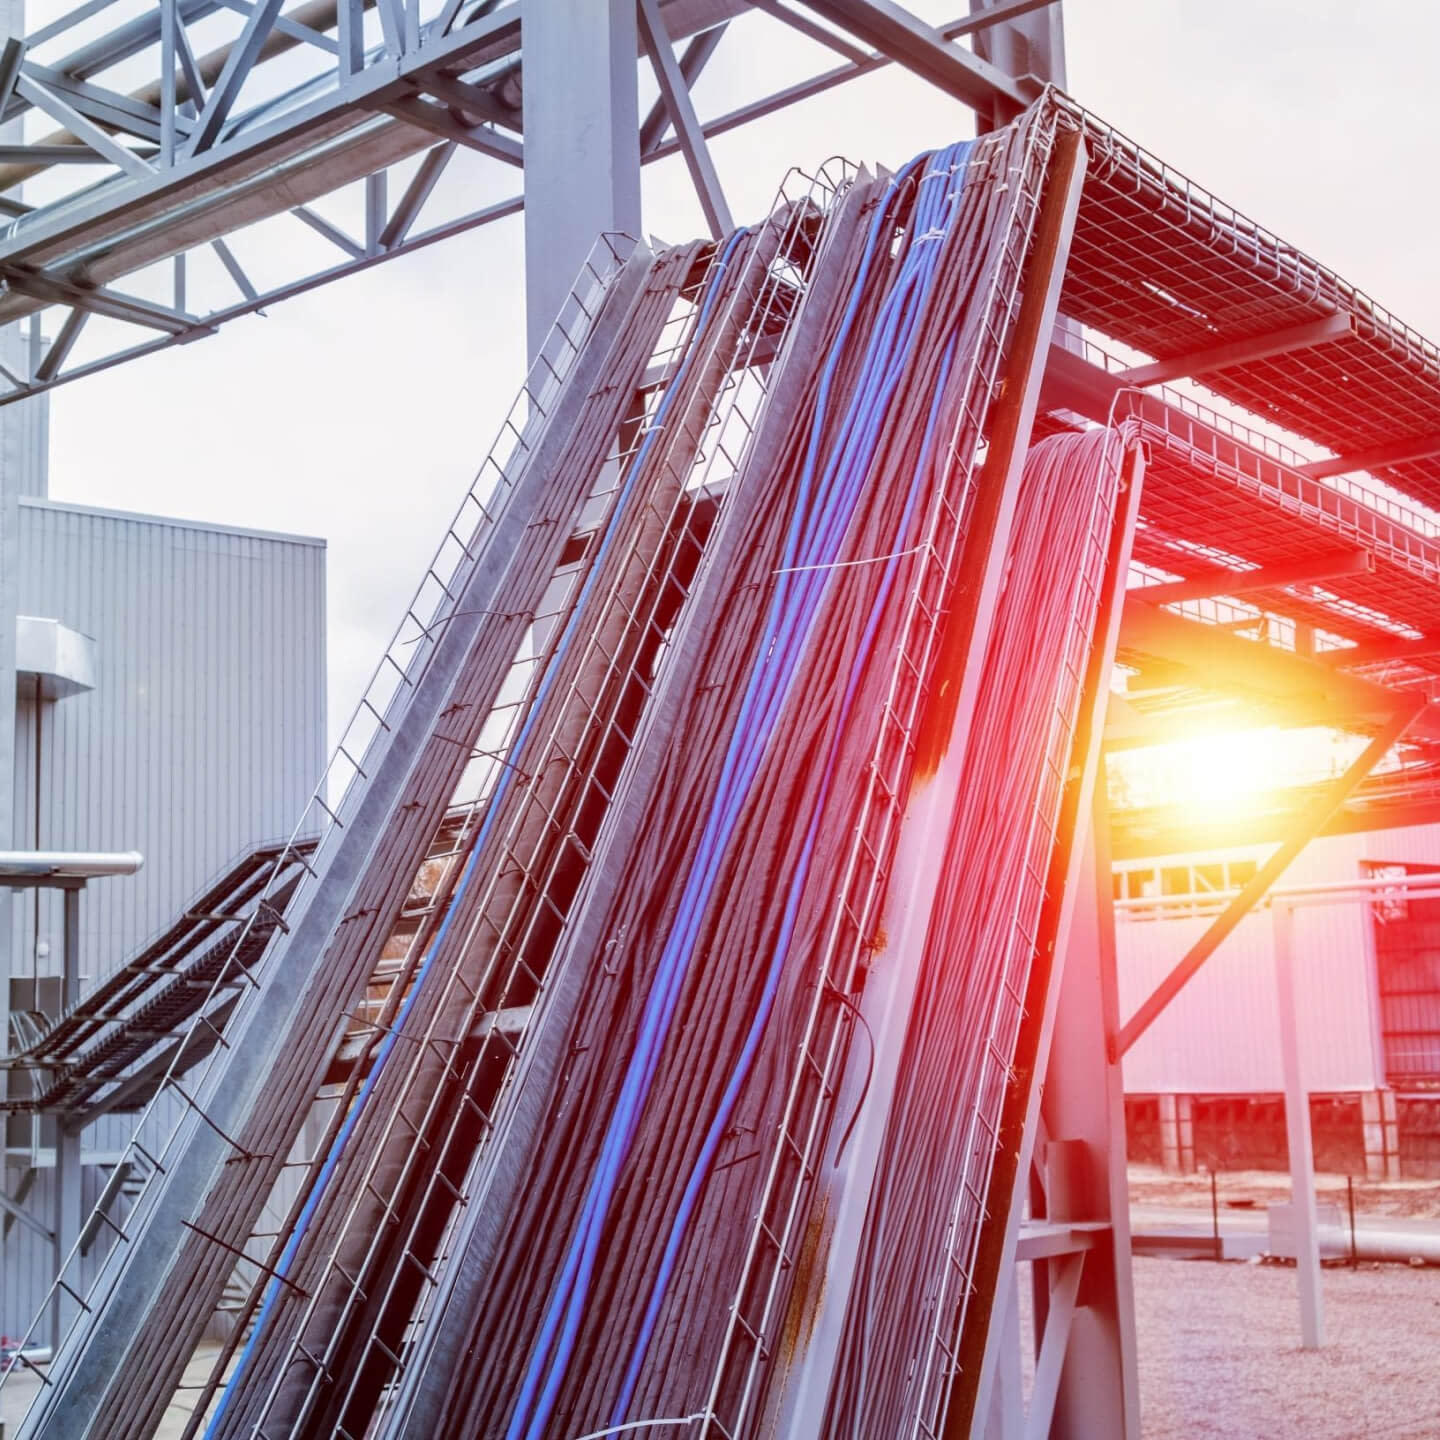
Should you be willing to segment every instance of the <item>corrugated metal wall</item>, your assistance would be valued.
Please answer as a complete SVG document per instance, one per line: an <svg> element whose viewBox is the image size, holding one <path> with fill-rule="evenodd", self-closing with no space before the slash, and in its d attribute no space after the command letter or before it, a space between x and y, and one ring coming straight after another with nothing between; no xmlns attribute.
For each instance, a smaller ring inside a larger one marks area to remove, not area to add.
<svg viewBox="0 0 1440 1440"><path fill-rule="evenodd" d="M1262 1094L1282 1091L1270 913L1262 910L1246 917L1124 1059L1125 1088L1131 1094ZM1301 907L1295 912L1294 937L1302 1062L1308 1087L1317 1093L1379 1089L1384 1083L1373 938L1368 908L1356 903ZM1296 884L1359 878L1365 862L1399 861L1440 867L1440 825L1317 839L1302 854L1282 882ZM1130 921L1121 914L1116 925L1118 985L1122 1018L1129 1016L1209 925L1208 916ZM1158 860L1158 864L1194 858L1176 856Z"/></svg>
<svg viewBox="0 0 1440 1440"><path fill-rule="evenodd" d="M96 639L99 678L95 691L52 703L19 694L15 765L17 846L53 849L139 849L146 863L138 877L93 881L81 898L81 969L87 980L105 974L170 921L186 901L251 845L290 833L325 762L325 586L323 541L224 529L26 499L20 508L20 612L54 618ZM27 1322L50 1279L49 1247L18 1225L5 1238L0 1328L12 1335ZM16 975L25 975L36 962L37 906L30 896L19 898L13 930ZM38 938L52 953L38 961L40 974L57 972L61 909L53 894L38 906ZM101 1122L86 1134L86 1151L102 1155L121 1146L129 1125L121 1118ZM31 1207L48 1222L48 1175L39 1177ZM100 1172L89 1171L87 1196Z"/></svg>

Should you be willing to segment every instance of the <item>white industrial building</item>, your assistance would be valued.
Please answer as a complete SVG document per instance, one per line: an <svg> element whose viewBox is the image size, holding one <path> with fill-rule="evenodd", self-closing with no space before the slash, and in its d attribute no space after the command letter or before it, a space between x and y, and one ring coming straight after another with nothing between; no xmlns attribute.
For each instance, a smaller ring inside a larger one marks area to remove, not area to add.
<svg viewBox="0 0 1440 1440"><path fill-rule="evenodd" d="M12 826L0 847L25 851L140 851L145 861L138 874L89 882L79 901L81 989L90 989L178 916L207 883L252 847L290 834L322 769L325 738L325 552L324 541L55 502L44 494L43 416L6 426L12 458L7 506L15 611ZM7 1116L3 1261L0 1265L0 1331L11 1337L24 1332L55 1272L55 1249L46 1237L53 1215L54 1118L21 1110ZM62 896L55 890L12 891L6 931L7 1015L13 1053L57 1007ZM130 1131L133 1116L116 1114L88 1126L82 1137L82 1204L87 1214ZM11 1078L11 1101L25 1093L25 1081Z"/></svg>
<svg viewBox="0 0 1440 1440"><path fill-rule="evenodd" d="M1359 902L1351 896L1339 902L1298 906L1293 921L1298 1037L1304 1082L1312 1097L1322 1167L1328 1139L1335 1166L1348 1164L1376 1178L1433 1173L1440 1156L1432 1133L1440 1092L1440 934L1433 900ZM1126 1053L1123 1064L1133 1154L1177 1168L1244 1168L1285 1157L1264 1154L1267 1136L1283 1145L1281 1050L1271 911L1260 908L1247 914L1168 1007ZM1256 847L1118 861L1115 867L1117 975L1121 1016L1128 1016L1205 931L1225 902L1217 897L1249 881L1272 847ZM1298 886L1440 870L1440 825L1429 824L1312 840L1287 872L1281 884ZM1146 909L1144 900L1170 896L1164 909ZM1175 904L1184 895L1194 896L1193 907Z"/></svg>

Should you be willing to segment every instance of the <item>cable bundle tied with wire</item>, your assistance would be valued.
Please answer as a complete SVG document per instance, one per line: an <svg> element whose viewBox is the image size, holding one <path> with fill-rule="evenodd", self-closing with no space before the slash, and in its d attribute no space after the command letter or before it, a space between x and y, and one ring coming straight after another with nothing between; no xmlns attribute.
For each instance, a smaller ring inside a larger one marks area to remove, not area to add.
<svg viewBox="0 0 1440 1440"><path fill-rule="evenodd" d="M398 1346L415 1299L415 1290L455 1203L455 1186L486 1137L489 1120L474 1096L497 1068L492 1049L507 1042L494 1026L490 1045L476 1032L480 1017L528 1003L576 886L602 805L602 780L620 767L658 648L714 514L684 492L684 484L718 377L714 351L738 344L736 315L748 314L780 230L770 224L757 236L742 232L700 284L719 320L709 326L703 306L690 359L662 394L660 418L626 422L638 441L633 465L602 468L596 495L609 513L594 541L580 597L558 636L510 760L502 767L462 867L450 875L450 899L410 948L411 978L395 988L406 997L389 1022L384 1063L375 1065L332 1150L328 1168L311 1187L304 1224L297 1227L269 1301L211 1434L246 1433L258 1416L287 1434L303 1423L329 1434L345 1412L374 1409L374 1383L364 1384L364 1366L345 1387L328 1384L328 1356L349 1354L351 1337L369 1328ZM639 375L612 377L608 389L633 394ZM688 444L679 460L671 437L682 433ZM672 408L682 419L666 429L662 415ZM694 251L675 255L671 264L693 264Z"/></svg>
<svg viewBox="0 0 1440 1440"><path fill-rule="evenodd" d="M531 519L508 554L490 557L501 572L504 604L477 627L439 723L425 733L409 736L416 753L394 823L382 834L354 887L352 904L328 943L290 1020L279 1065L259 1079L243 1125L230 1140L234 1152L181 1238L164 1281L164 1301L146 1310L130 1343L133 1373L149 1377L146 1384L114 1385L98 1410L96 1433L128 1436L150 1433L221 1298L222 1289L248 1245L268 1252L271 1241L252 1241L263 1208L284 1175L289 1155L324 1081L339 1022L358 1004L466 766L480 726L502 694L513 660L573 530L616 420L612 413L625 408L677 294L688 282L695 254L681 249L657 260L636 258L638 288L609 291L604 304L615 308L613 336L595 358L617 375L634 369L632 384L576 391L570 420L553 432L555 469L524 468L543 443L519 459L515 484L537 491ZM444 646L467 629L453 621L426 646ZM266 1260L279 1261L289 1239L283 1231ZM283 1287L271 1298L295 1297L295 1290ZM470 569L491 561L477 552Z"/></svg>
<svg viewBox="0 0 1440 1440"><path fill-rule="evenodd" d="M947 1365L967 1305L975 1300L968 1282L999 1134L1001 1111L1016 1045L1064 786L1072 773L1077 716L1098 607L1123 455L1134 437L1108 429L1047 439L1030 450L1019 495L1005 583L988 648L957 812L946 844L943 883L926 945L896 1092L873 1189L830 1399L826 1433L855 1439L916 1433L941 1434L952 1374Z"/></svg>
<svg viewBox="0 0 1440 1440"><path fill-rule="evenodd" d="M527 1437L584 1430L599 1415L674 1413L696 1399L696 1357L719 1350L745 1234L735 1226L758 1182L750 1136L774 1128L775 1080L787 1066L795 1019L814 983L804 959L822 940L835 908L834 881L853 828L855 780L874 744L919 516L948 467L936 444L966 400L951 384L957 348L985 323L966 307L995 250L993 192L962 184L968 147L953 147L895 176L860 246L854 286L806 407L793 415L790 460L774 474L740 479L774 487L732 586L730 609L712 617L714 656L669 749L673 768L652 803L609 920L611 967L594 969L581 1008L570 1067L550 1106L545 1143L522 1186L526 1204L511 1218L444 1422L444 1433Z"/></svg>

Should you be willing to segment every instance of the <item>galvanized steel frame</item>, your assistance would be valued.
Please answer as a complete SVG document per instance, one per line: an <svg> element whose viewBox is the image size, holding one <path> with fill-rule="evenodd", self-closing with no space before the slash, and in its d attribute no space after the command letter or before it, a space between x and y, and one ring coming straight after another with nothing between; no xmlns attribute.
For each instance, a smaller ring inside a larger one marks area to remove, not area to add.
<svg viewBox="0 0 1440 1440"><path fill-rule="evenodd" d="M0 369L0 406L172 345L211 335L228 320L524 210L523 192L426 224L432 192L460 147L485 155L498 175L524 166L523 120L514 96L522 82L521 19L526 0L464 12L463 0L309 0L286 15L279 0L244 7L229 0L167 0L71 51L56 52L115 0L89 0L28 35L14 54L14 87L0 96L0 122L47 114L61 129L35 143L0 146L0 184L10 190L35 177L52 187L64 173L100 168L102 180L32 208L0 192L0 212L11 216L0 236L0 323L29 319L23 364ZM722 177L705 141L889 64L897 64L986 113L1017 113L1040 89L1035 79L1017 80L955 41L991 28L1020 26L1058 0L999 0L945 26L932 26L890 0L803 1L829 23L821 25L779 2L755 7L833 45L847 62L702 122L688 90L732 21L750 10L743 0L638 0L645 55L660 81L661 101L639 127L638 164L683 154L713 229L729 222ZM288 214L327 243L330 262L307 266L291 256L284 279L267 285L248 273L226 236ZM582 257L540 217L530 252L531 283L544 292L548 317ZM229 278L234 295L196 308L187 255L207 248ZM232 8L245 16L232 40L197 60L188 29ZM363 184L363 233L351 233L312 205L354 184ZM577 74L574 95L550 95L546 106L602 117L615 101ZM131 95L101 83L115 66L153 52L156 79ZM113 343L72 362L73 348L96 318L117 324ZM294 68L297 56L318 57L307 78L276 95L274 78ZM424 152L398 197L388 193L386 169ZM601 218L600 225L632 228L639 215ZM152 266L171 265L157 299ZM540 172L556 157L536 156ZM122 287L148 286L149 298Z"/></svg>

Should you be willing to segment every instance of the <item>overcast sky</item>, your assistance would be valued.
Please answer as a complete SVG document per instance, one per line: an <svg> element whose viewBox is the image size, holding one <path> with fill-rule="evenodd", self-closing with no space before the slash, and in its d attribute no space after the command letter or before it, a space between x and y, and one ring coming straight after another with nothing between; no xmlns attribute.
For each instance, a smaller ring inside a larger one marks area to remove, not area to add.
<svg viewBox="0 0 1440 1440"><path fill-rule="evenodd" d="M233 324L214 337L62 388L53 394L51 494L58 499L325 536L328 540L332 728L345 717L519 382L524 347L518 219L433 247ZM1065 0L1070 91L1082 102L1193 179L1338 271L1425 334L1440 335L1440 292L1434 278L1440 97L1433 71L1440 44L1440 6L1408 0L1091 0ZM965 110L902 73L887 70L717 142L715 152L737 220L762 214L789 165L813 166L830 154L893 164L973 130ZM733 27L696 91L702 117L834 62L747 19ZM701 231L701 219L677 161L646 172L646 227L672 241Z"/></svg>

